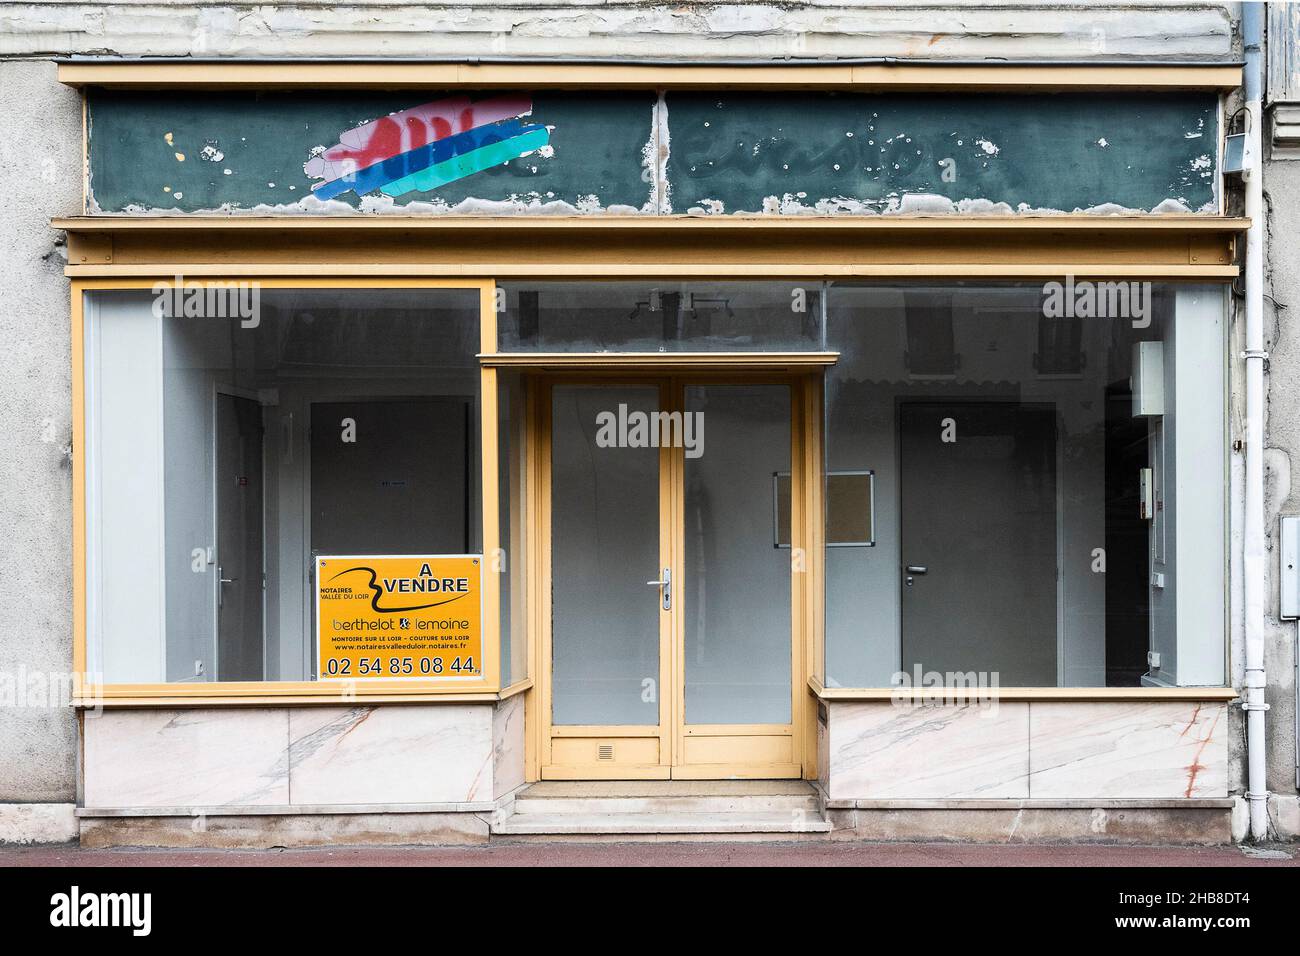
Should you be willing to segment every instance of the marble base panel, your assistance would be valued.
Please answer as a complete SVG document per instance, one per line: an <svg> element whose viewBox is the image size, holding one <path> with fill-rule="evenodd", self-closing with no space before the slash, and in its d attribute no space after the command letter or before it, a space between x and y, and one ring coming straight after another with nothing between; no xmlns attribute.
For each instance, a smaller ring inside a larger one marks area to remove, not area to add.
<svg viewBox="0 0 1300 956"><path fill-rule="evenodd" d="M826 704L824 789L830 801L909 799L1187 799L1220 798L1228 796L1227 703L1194 701L1108 702L1035 701L953 705L831 701Z"/></svg>
<svg viewBox="0 0 1300 956"><path fill-rule="evenodd" d="M288 749L289 743L288 711L282 708L258 709L229 708L151 709L105 710L97 714L87 714L83 723L84 805L88 807L162 807L178 805L209 806L269 806L289 803Z"/></svg>
<svg viewBox="0 0 1300 956"><path fill-rule="evenodd" d="M494 711L493 718L493 797L500 797L522 786L525 781L525 721L524 694L518 693L498 703Z"/></svg>
<svg viewBox="0 0 1300 956"><path fill-rule="evenodd" d="M831 799L964 798L1028 798L1028 757L1029 713L1026 703L895 706L890 703L852 703L830 704L828 794Z"/></svg>
<svg viewBox="0 0 1300 956"><path fill-rule="evenodd" d="M1042 799L1077 796L1131 798L1207 798L1228 796L1227 749L1227 704L1222 702L1056 702L1049 704L1033 703L1030 713L1030 752L1031 796Z"/></svg>
<svg viewBox="0 0 1300 956"><path fill-rule="evenodd" d="M398 706L296 708L289 711L289 788L291 805L475 802L492 800L492 707L479 705Z"/></svg>
<svg viewBox="0 0 1300 956"><path fill-rule="evenodd" d="M107 710L84 721L84 807L96 809L198 808L410 804L491 803L497 788L497 768L511 780L515 774L507 733L497 731L493 704L450 704Z"/></svg>

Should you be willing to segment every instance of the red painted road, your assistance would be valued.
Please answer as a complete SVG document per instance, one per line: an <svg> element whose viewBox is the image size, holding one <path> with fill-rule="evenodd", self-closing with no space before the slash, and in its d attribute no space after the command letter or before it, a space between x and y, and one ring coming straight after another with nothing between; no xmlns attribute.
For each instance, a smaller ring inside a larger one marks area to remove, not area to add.
<svg viewBox="0 0 1300 956"><path fill-rule="evenodd" d="M135 849L87 850L69 847L0 848L0 866L236 866L488 866L511 867L564 866L890 866L1037 866L1104 867L1146 866L1167 867L1300 866L1300 848L1294 844L1271 847L1268 853L1282 858L1255 857L1236 847L1139 847L1096 845L1040 845L805 843L722 843L656 844L496 843L489 846L248 850L191 850Z"/></svg>

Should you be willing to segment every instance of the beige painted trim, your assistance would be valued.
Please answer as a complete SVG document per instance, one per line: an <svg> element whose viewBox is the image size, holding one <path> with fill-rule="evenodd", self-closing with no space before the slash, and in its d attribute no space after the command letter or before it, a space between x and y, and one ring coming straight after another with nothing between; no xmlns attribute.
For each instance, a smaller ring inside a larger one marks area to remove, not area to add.
<svg viewBox="0 0 1300 956"><path fill-rule="evenodd" d="M525 782L535 782L540 779L540 768L543 761L543 724L550 721L543 716L541 702L547 696L550 676L539 664L544 658L543 640L549 643L549 545L542 543L549 535L549 502L543 496L542 483L549 470L549 462L543 463L543 455L546 450L545 429L540 406L545 393L535 376L524 376L527 435L523 449L526 473L524 515L526 552L525 561L527 640L527 671L536 685L525 697L524 731L525 735ZM550 737L545 737L545 746L549 747Z"/></svg>
<svg viewBox="0 0 1300 956"><path fill-rule="evenodd" d="M795 370L821 368L835 364L839 358L839 352L731 352L701 353L684 352L644 353L636 352L614 353L533 353L521 352L484 354L478 357L485 367L513 367L539 371L562 370L583 371L688 370L692 372L707 370L731 370L748 373L754 370Z"/></svg>
<svg viewBox="0 0 1300 956"><path fill-rule="evenodd" d="M1014 215L944 216L901 215L788 217L742 214L716 216L660 215L624 216L429 216L355 215L217 216L201 215L143 216L111 215L55 217L49 222L52 228L78 232L219 231L241 232L263 230L362 230L442 233L450 229L493 232L501 230L639 233L685 228L710 232L776 231L947 231L972 232L997 231L1155 231L1244 232L1250 226L1249 218L1189 214L1117 216L1072 215L1066 216L1020 216Z"/></svg>
<svg viewBox="0 0 1300 956"><path fill-rule="evenodd" d="M526 692L533 688L535 682L530 678L525 678L517 681L502 689L496 697L500 700L505 700L518 694Z"/></svg>
<svg viewBox="0 0 1300 956"><path fill-rule="evenodd" d="M485 263L471 267L455 262L434 262L424 265L358 263L265 265L254 261L220 266L188 263L171 265L64 267L68 278L152 278L168 270L184 273L187 278L217 278L236 273L246 278L298 278L307 280L319 277L353 276L358 278L462 276L469 278L492 275L502 280L607 279L621 278L742 280L747 279L954 279L993 280L1048 279L1072 276L1077 280L1223 281L1238 278L1241 269L1234 265L1200 265L1196 266L1071 263L1030 265L1007 262L984 265L951 265L877 264L845 265L780 262L761 264L723 262L706 265L630 264L607 262L584 264L549 264L544 268L512 262Z"/></svg>
<svg viewBox="0 0 1300 956"><path fill-rule="evenodd" d="M1233 90L1243 82L1240 63L1174 64L1058 64L1017 63L959 64L921 60L892 63L808 63L761 65L656 65L577 63L488 63L470 64L400 61L231 62L219 63L176 60L71 61L58 64L58 81L74 87L93 85L125 88L254 89L501 88L639 89L930 90L1123 90L1186 89Z"/></svg>
<svg viewBox="0 0 1300 956"><path fill-rule="evenodd" d="M816 715L805 704L806 605L814 600L807 575L791 573L791 721L787 724L698 725L685 723L685 623L680 609L659 616L659 722L650 726L560 725L551 724L551 618L549 576L551 539L550 479L551 433L549 417L551 388L557 384L605 384L634 382L658 386L662 410L681 411L685 389L689 384L743 382L779 384L790 389L793 542L806 548L805 508L807 435L819 425L808 420L805 391L821 381L806 365L790 374L764 367L764 353L649 353L631 356L626 368L604 368L604 376L578 365L567 367L570 374L530 376L538 405L538 447L542 475L532 527L539 530L538 579L543 581L538 629L538 692L529 696L536 701L538 778L543 779L634 779L795 778L815 772L815 764L807 754L808 722ZM661 565L685 574L683 497L685 460L681 449L663 446L659 458L659 544ZM587 759L583 744L634 748L635 756L625 762L596 763ZM726 763L689 761L690 744L707 745L709 755L726 757ZM834 353L813 353L823 358L811 368L816 373ZM574 356L584 362L610 358L602 354ZM731 363L719 372L710 367L721 357ZM648 741L658 743L653 763ZM494 360L513 356L492 355Z"/></svg>
<svg viewBox="0 0 1300 956"><path fill-rule="evenodd" d="M84 294L92 291L152 288L153 282L141 279L90 279L71 282L71 382L73 449L72 477L73 531L73 697L78 706L207 706L219 702L234 705L384 701L398 699L409 701L444 700L449 702L499 699L499 588L483 589L482 675L479 679L417 680L239 682L90 684L87 680L87 647L86 454L86 428ZM481 348L496 340L495 286L491 281L456 279L344 279L330 277L312 281L268 280L266 288L382 288L479 289ZM497 547L497 471L495 467L497 432L495 369L479 370L484 388L480 440L483 446L483 541L485 549ZM176 280L170 275L158 277L169 285Z"/></svg>
<svg viewBox="0 0 1300 956"><path fill-rule="evenodd" d="M824 375L807 375L804 381L804 422L806 429L803 470L808 485L800 503L806 510L805 522L806 550L803 563L804 591L804 656L801 672L805 681L824 678L825 608L825 509L824 498L825 476L824 432L825 426L823 403ZM805 779L816 779L819 773L817 731L819 702L809 694L801 701L796 700L796 707L802 706L804 723L803 760Z"/></svg>
<svg viewBox="0 0 1300 956"><path fill-rule="evenodd" d="M345 283L361 277L419 277L484 281L494 278L611 278L632 276L734 278L967 277L985 279L1047 277L1220 280L1237 276L1237 236L1249 223L1239 218L1184 216L1080 217L717 217L504 218L310 217L260 218L78 217L53 220L53 227L68 231L68 275L74 277L278 277L305 276Z"/></svg>
<svg viewBox="0 0 1300 956"><path fill-rule="evenodd" d="M818 699L826 701L890 702L897 700L942 700L956 697L972 701L990 700L1011 701L1099 701L1122 702L1187 701L1233 701L1241 695L1232 687L1129 688L1125 687L1070 688L1065 687L979 688L827 688L814 678L808 681L809 693Z"/></svg>
<svg viewBox="0 0 1300 956"><path fill-rule="evenodd" d="M213 694L186 696L141 696L79 697L73 699L73 707L85 710L110 709L228 707L270 707L314 705L339 706L390 704L425 704L486 703L504 700L528 687L513 685L508 691L471 693L359 694L349 696L341 693L325 695L272 695L236 697Z"/></svg>

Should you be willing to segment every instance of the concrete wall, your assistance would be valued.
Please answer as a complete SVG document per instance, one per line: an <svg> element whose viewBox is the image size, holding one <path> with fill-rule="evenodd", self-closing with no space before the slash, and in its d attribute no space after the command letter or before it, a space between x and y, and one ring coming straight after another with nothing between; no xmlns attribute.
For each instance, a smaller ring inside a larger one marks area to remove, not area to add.
<svg viewBox="0 0 1300 956"><path fill-rule="evenodd" d="M54 65L48 62L0 61L0 195L5 196L0 241L0 325L4 343L4 371L0 381L0 521L4 533L0 553L0 800L0 823L9 816L3 804L70 803L75 799L76 725L64 693L50 693L51 682L66 689L71 665L71 519L69 285L62 272L65 261L62 236L49 228L49 217L78 213L81 205L81 113L78 95L56 83ZM27 838L67 839L67 817L23 813Z"/></svg>
<svg viewBox="0 0 1300 956"><path fill-rule="evenodd" d="M1280 834L1295 838L1300 835L1300 814L1297 810L1296 759L1296 623L1278 620L1279 516L1300 514L1300 489L1292 480L1293 463L1300 461L1300 341L1292 325L1300 313L1300 278L1294 265L1300 257L1300 234L1296 222L1296 210L1300 208L1300 160L1274 160L1267 165L1264 178L1265 200L1268 216L1268 260L1266 264L1265 347L1270 353L1266 377L1267 401L1265 478L1266 482L1265 521L1269 559L1266 564L1269 580L1265 636L1266 700L1270 708L1266 715L1268 788L1277 798L1271 806L1272 819Z"/></svg>
<svg viewBox="0 0 1300 956"><path fill-rule="evenodd" d="M967 0L914 8L885 6L874 0L820 0L808 4L737 2L667 4L637 0L531 0L514 4L450 0L420 8L394 0L360 0L340 7L326 0L278 4L197 4L170 0L112 3L30 3L0 8L0 54L116 54L130 56L212 56L597 57L696 60L803 57L1049 58L1080 59L1098 56L1182 60L1230 56L1236 4L1194 2L1134 7L1124 3L993 5Z"/></svg>

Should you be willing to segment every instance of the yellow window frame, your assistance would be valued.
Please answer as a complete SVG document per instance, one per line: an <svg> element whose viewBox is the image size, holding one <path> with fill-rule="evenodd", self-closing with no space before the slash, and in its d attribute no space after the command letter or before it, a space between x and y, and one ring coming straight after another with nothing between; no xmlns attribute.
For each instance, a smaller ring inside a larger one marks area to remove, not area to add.
<svg viewBox="0 0 1300 956"><path fill-rule="evenodd" d="M160 283L175 284L178 275L174 274L127 278L73 278L71 284L71 322L73 527L73 701L82 707L129 701L159 705L183 703L277 704L339 701L362 703L395 699L451 701L495 700L527 688L526 678L505 689L500 686L500 588L485 587L482 604L482 677L477 679L368 681L363 690L349 682L291 681L176 683L97 683L88 675L86 446L85 341L85 298L87 293L120 290L150 290ZM348 278L303 276L299 278L255 278L261 288L332 289L470 289L479 291L480 352L496 352L496 281L482 278L364 277ZM485 556L495 554L500 547L497 368L480 364L480 412L482 545ZM250 279L237 275L188 278L183 281L204 286Z"/></svg>

